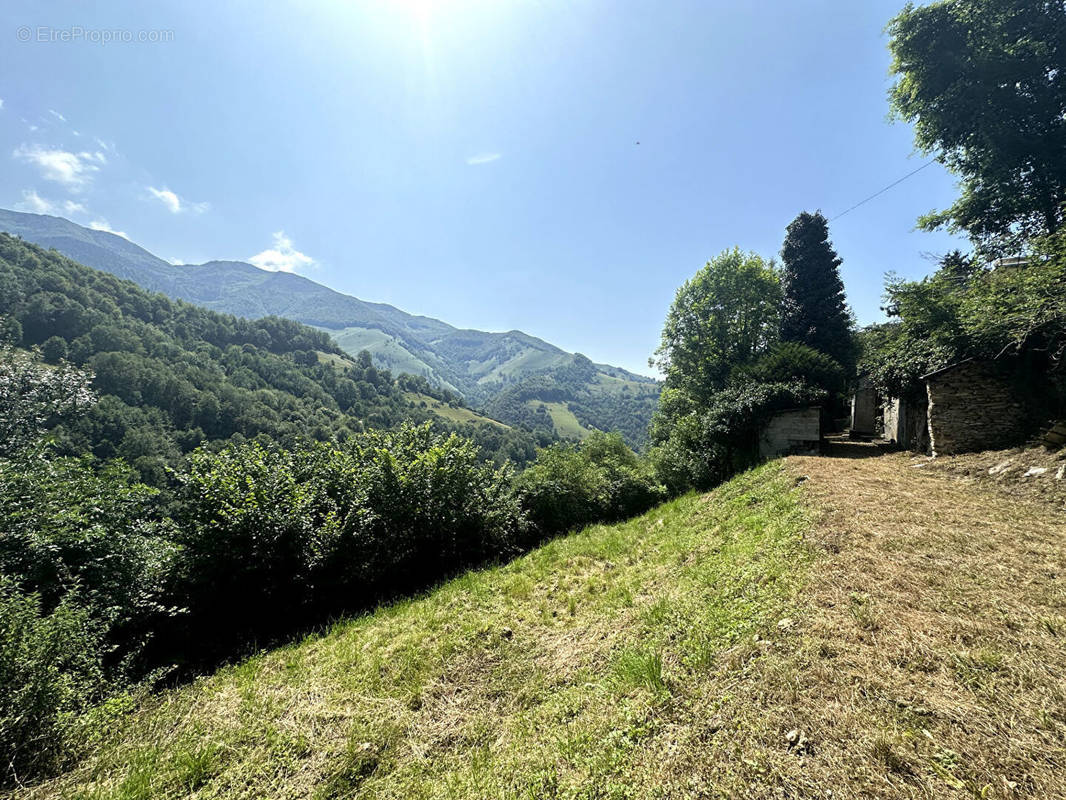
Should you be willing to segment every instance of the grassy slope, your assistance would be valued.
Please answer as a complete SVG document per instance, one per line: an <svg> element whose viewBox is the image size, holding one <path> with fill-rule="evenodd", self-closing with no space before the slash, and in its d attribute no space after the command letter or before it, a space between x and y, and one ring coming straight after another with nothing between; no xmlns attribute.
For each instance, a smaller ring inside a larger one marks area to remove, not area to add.
<svg viewBox="0 0 1066 800"><path fill-rule="evenodd" d="M465 407L451 407L428 395L405 391L404 396L406 400L418 404L422 402L427 403L427 408L440 417L458 423L489 424L505 429L510 429L508 425L485 416Z"/></svg>
<svg viewBox="0 0 1066 800"><path fill-rule="evenodd" d="M541 405L545 406L554 426L556 434L561 438L583 440L592 432L583 426L565 402L549 402L537 400L529 400L526 404L535 409Z"/></svg>
<svg viewBox="0 0 1066 800"><path fill-rule="evenodd" d="M144 798L197 797L714 798L1066 798L1066 519L1057 507L935 470L904 454L882 455L871 445L844 445L830 457L788 459L745 474L709 495L684 497L625 524L596 527L554 542L504 567L470 573L419 599L392 606L148 701L141 710L113 716L89 742L90 756L70 774L19 797Z"/></svg>
<svg viewBox="0 0 1066 800"><path fill-rule="evenodd" d="M742 476L708 496L686 496L624 524L595 527L551 543L507 565L467 574L418 599L398 603L151 700L141 710L111 719L85 761L67 776L25 794L34 797L136 798L281 797L651 797L662 784L663 753L698 745L686 736L733 702L715 679L722 668L738 669L752 648L752 637L773 632L803 580L808 551L801 538L809 523L794 484L779 461Z"/></svg>

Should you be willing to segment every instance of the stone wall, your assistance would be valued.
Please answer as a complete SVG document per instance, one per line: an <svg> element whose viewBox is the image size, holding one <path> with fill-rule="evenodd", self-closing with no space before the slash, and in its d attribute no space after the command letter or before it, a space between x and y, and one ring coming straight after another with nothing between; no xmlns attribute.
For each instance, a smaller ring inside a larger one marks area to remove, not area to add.
<svg viewBox="0 0 1066 800"><path fill-rule="evenodd" d="M774 415L762 430L759 443L759 453L761 457L770 457L795 453L803 453L818 452L821 440L821 410L818 406L809 408L781 411Z"/></svg>
<svg viewBox="0 0 1066 800"><path fill-rule="evenodd" d="M988 362L970 361L926 376L928 403L928 430L933 455L951 454L1006 447L1023 442L1027 432L1029 417L1025 403L1016 393L1000 371Z"/></svg>

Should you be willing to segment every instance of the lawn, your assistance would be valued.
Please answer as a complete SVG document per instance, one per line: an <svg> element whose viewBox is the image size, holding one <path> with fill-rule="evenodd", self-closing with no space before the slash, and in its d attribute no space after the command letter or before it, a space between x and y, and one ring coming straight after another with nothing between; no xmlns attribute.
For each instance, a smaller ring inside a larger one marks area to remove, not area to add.
<svg viewBox="0 0 1066 800"><path fill-rule="evenodd" d="M21 796L78 798L281 797L341 798L602 797L655 796L666 750L702 746L679 734L731 704L730 692L710 689L723 665L742 670L756 636L771 636L802 583L809 552L802 539L809 523L799 492L779 462L744 475L709 495L684 497L624 524L595 527L554 541L507 565L466 574L419 598L389 606L148 700L111 703L86 737L87 757L68 774Z"/></svg>

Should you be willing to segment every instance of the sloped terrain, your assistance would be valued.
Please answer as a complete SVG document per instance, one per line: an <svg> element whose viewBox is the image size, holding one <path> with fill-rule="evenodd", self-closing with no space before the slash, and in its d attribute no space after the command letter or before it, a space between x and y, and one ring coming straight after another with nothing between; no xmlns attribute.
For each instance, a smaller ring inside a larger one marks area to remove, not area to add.
<svg viewBox="0 0 1066 800"><path fill-rule="evenodd" d="M722 664L743 665L754 633L768 634L801 582L806 549L801 539L807 517L781 463L746 475L711 495L685 497L625 524L596 527L549 544L506 566L469 574L424 597L389 607L146 702L140 711L126 713L116 702L82 765L63 778L22 796L123 798L212 797L494 797L621 796L627 786L653 787L661 778L661 753L711 712L708 693Z"/></svg>
<svg viewBox="0 0 1066 800"><path fill-rule="evenodd" d="M632 446L640 446L658 395L658 382L608 365L594 364L596 377L577 386L556 382L556 374L568 372L577 362L592 362L520 331L492 332L459 329L430 317L413 315L386 304L369 302L340 293L297 274L265 271L245 262L213 261L198 265L173 265L120 236L83 227L62 218L0 209L0 229L46 248L53 248L82 264L129 279L150 290L214 310L252 319L275 315L320 328L330 334L341 348L353 356L365 348L374 356L377 364L397 373L420 375L441 387L461 393L471 406L485 406L510 386L534 376L561 390L563 400L581 400L586 426L606 430L621 429ZM618 394L618 380L648 401L633 403ZM502 420L516 425L523 422L517 415Z"/></svg>
<svg viewBox="0 0 1066 800"><path fill-rule="evenodd" d="M915 465L927 463L929 469L954 475L976 483L992 486L1011 496L1036 498L1058 505L1060 510L1066 511L1066 448L1050 449L1042 445L939 457L935 459L920 457L915 459Z"/></svg>
<svg viewBox="0 0 1066 800"><path fill-rule="evenodd" d="M421 598L391 606L145 702L138 712L112 702L87 742L88 757L67 775L17 797L229 797L400 798L779 797L1061 797L1066 791L1066 593L1066 518L1048 504L1004 497L997 490L913 466L910 457L852 443L825 457L792 458L753 470L707 495L684 497L625 524L595 527L549 544L506 566L468 574Z"/></svg>

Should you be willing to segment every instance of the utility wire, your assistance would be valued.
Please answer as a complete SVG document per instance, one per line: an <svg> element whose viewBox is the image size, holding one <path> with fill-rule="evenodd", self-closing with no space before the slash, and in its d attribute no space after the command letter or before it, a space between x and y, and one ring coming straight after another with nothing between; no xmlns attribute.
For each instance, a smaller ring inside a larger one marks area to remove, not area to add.
<svg viewBox="0 0 1066 800"><path fill-rule="evenodd" d="M857 203L829 220L831 222L838 219L877 197L911 177L935 162L937 158L933 158L924 164L866 198Z"/></svg>

